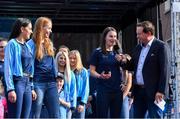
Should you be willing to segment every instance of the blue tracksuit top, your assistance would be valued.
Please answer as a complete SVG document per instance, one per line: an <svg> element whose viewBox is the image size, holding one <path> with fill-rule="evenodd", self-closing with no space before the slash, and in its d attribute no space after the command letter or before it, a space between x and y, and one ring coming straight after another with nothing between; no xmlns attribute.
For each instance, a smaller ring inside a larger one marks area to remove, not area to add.
<svg viewBox="0 0 180 119"><path fill-rule="evenodd" d="M61 104L59 104L59 119L66 119L67 111L67 107L66 107ZM57 94L59 95L59 99L63 99L64 101L69 102L69 96L63 89Z"/></svg>
<svg viewBox="0 0 180 119"><path fill-rule="evenodd" d="M22 62L21 60L22 50L21 45L15 40L17 39L11 39L8 43L6 47L5 48L5 52L4 65L4 69L5 73L4 71L5 82L7 87L7 91L14 90L15 88L14 89L13 75L16 76L23 76ZM33 75L34 67L34 63L32 59L31 65L29 71L30 74ZM33 55L33 53L30 47L26 42L25 45L26 45L29 52ZM32 57L33 59L33 56Z"/></svg>
<svg viewBox="0 0 180 119"><path fill-rule="evenodd" d="M70 82L66 82L68 81L65 79L64 86L64 91L68 93L69 94L69 98L71 106L72 107L76 107L77 102L76 98L77 99L76 83L76 81L74 73L71 71L71 78Z"/></svg>
<svg viewBox="0 0 180 119"><path fill-rule="evenodd" d="M87 69L84 68L80 71L82 72L75 72L76 81L77 89L76 87L77 91L77 97L80 97L81 98L81 102L85 104L86 104L88 99L89 93L89 75Z"/></svg>

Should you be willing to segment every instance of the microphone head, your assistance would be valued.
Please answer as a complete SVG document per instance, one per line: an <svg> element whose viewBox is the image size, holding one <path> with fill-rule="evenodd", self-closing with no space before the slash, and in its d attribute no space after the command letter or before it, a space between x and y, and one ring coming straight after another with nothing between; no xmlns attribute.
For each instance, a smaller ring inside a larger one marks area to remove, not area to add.
<svg viewBox="0 0 180 119"><path fill-rule="evenodd" d="M113 50L114 48L114 51L118 54L122 52L121 47L120 49L119 45L115 44L117 45L114 45Z"/></svg>

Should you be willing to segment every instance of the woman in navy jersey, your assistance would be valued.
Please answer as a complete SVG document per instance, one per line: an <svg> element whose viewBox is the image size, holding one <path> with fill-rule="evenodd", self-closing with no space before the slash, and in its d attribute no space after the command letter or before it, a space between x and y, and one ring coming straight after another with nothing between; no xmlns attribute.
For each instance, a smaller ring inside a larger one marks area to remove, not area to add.
<svg viewBox="0 0 180 119"><path fill-rule="evenodd" d="M91 75L95 77L97 80L96 91L97 89L96 105L97 117L100 118L107 118L109 113L110 118L120 118L121 109L123 97L123 94L120 86L121 82L121 70L120 72L121 61L116 60L116 55L118 55L119 51L115 50L114 46L118 44L119 43L117 39L117 31L112 27L109 27L105 28L102 34L100 48L97 48L93 53L91 57L90 64L90 69Z"/></svg>

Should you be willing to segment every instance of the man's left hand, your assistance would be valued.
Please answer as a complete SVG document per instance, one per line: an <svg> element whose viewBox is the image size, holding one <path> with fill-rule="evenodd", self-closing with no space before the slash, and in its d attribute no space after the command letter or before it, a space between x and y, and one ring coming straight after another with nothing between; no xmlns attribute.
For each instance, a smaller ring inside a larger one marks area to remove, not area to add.
<svg viewBox="0 0 180 119"><path fill-rule="evenodd" d="M155 101L156 99L157 103L161 101L162 101L163 97L164 99L164 94L163 94L159 92L157 92L155 96Z"/></svg>

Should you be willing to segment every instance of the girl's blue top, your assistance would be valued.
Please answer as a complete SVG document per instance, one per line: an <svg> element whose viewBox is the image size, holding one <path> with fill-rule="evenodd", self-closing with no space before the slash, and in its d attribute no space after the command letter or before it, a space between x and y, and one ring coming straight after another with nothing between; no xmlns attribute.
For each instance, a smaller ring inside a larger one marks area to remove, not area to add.
<svg viewBox="0 0 180 119"><path fill-rule="evenodd" d="M89 75L87 69L83 68L80 72L74 72L76 79L76 85L77 93L77 97L80 97L81 100L80 101L85 104L86 104L88 99L89 93Z"/></svg>

